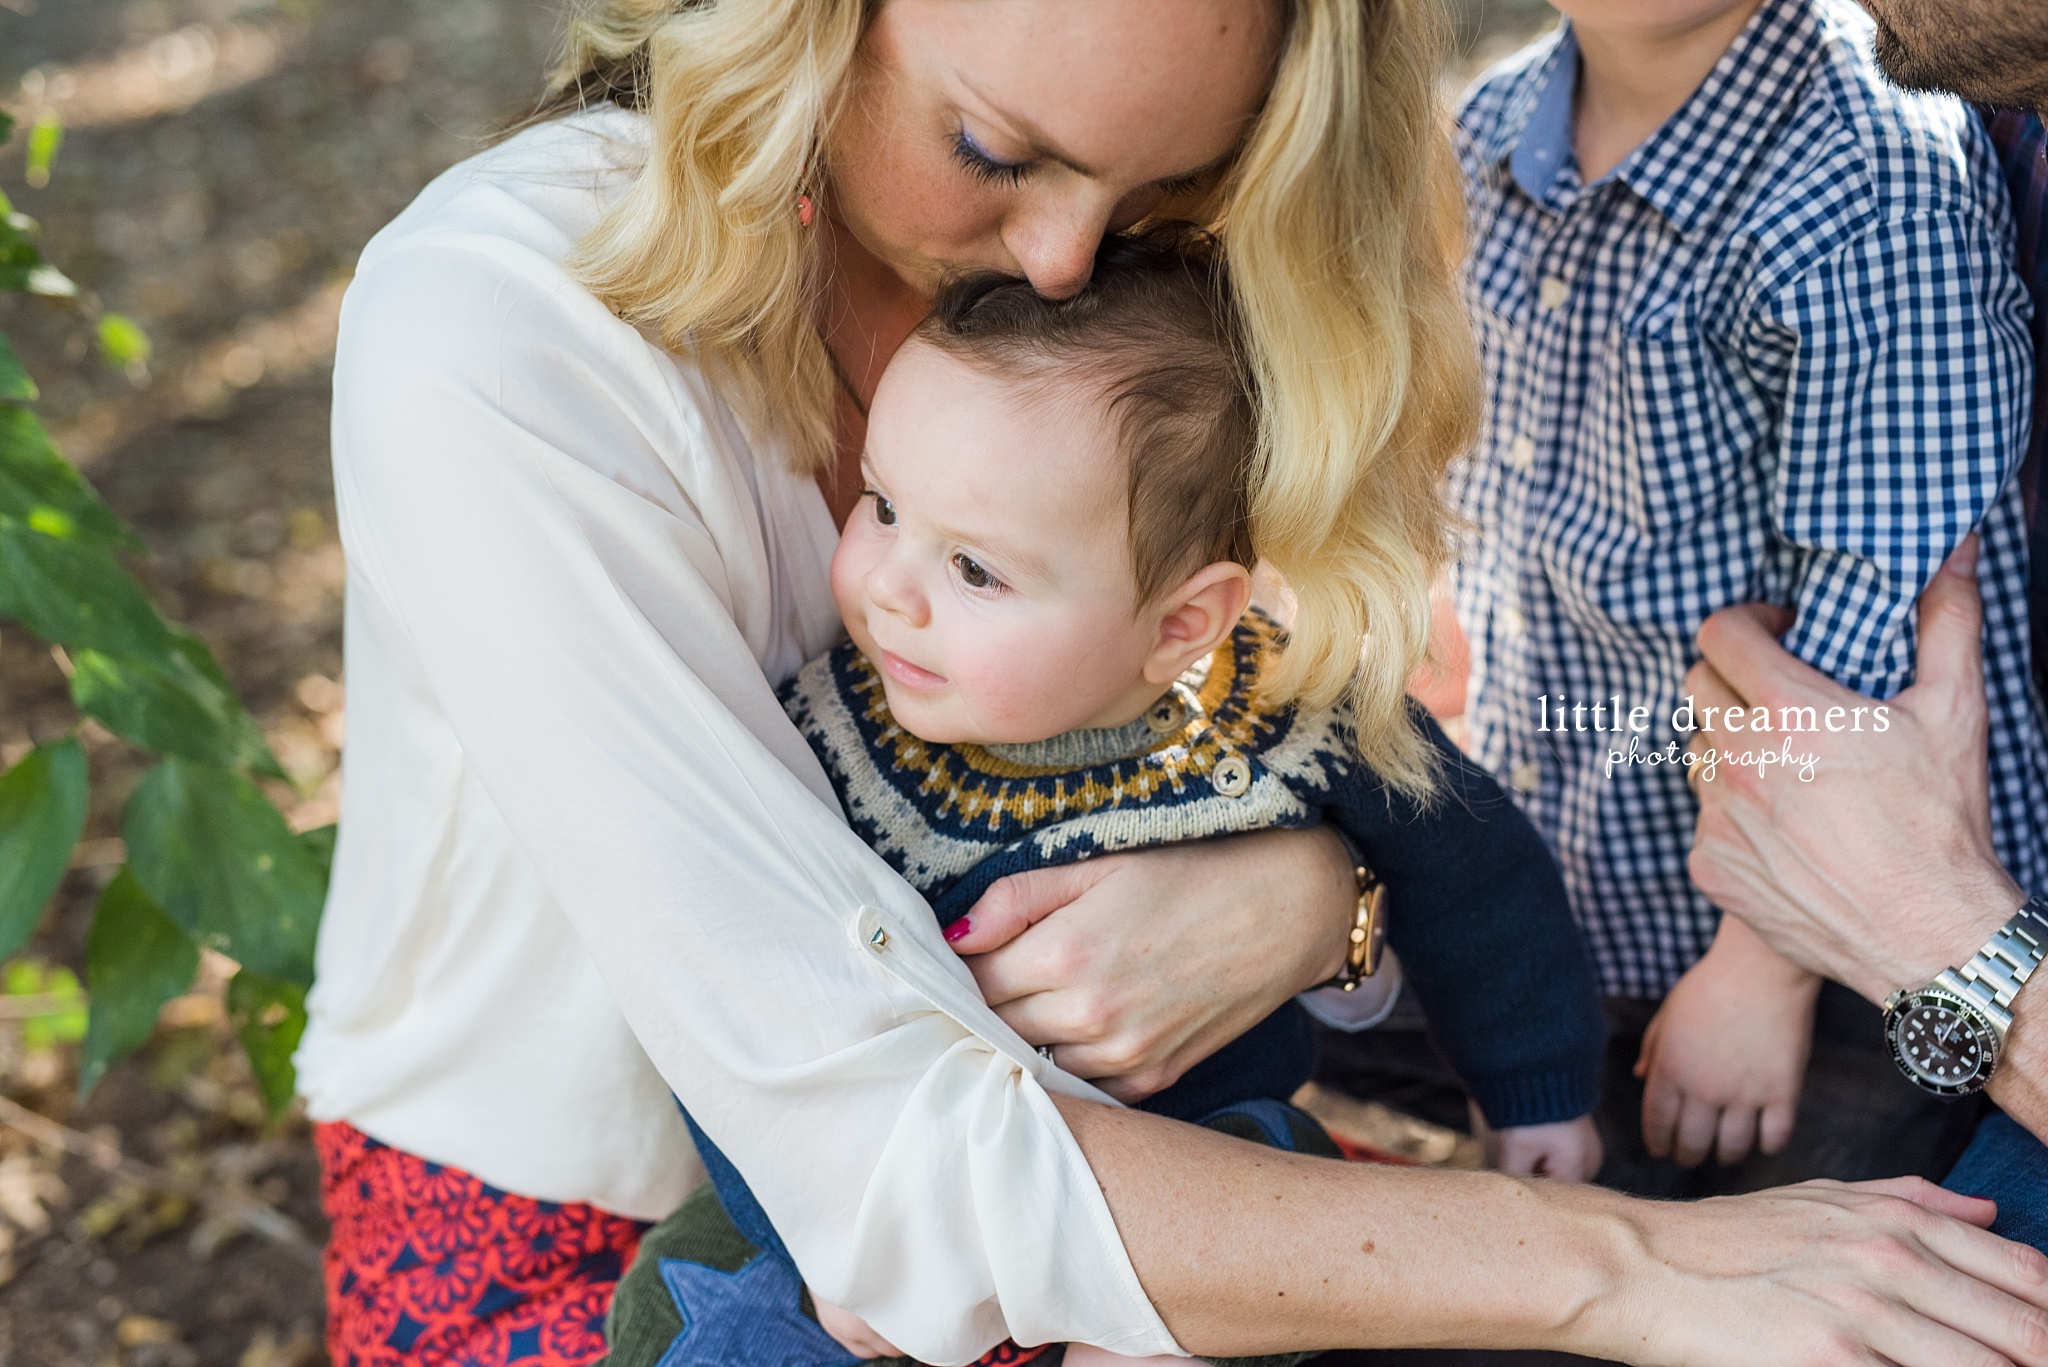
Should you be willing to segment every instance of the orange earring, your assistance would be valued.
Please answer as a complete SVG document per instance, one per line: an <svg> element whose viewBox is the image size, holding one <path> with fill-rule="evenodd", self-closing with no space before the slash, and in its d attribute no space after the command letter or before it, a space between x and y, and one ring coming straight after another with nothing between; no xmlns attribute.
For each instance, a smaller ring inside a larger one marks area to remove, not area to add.
<svg viewBox="0 0 2048 1367"><path fill-rule="evenodd" d="M814 215L814 205L808 194L800 193L796 201L797 214L801 226L806 227L811 225Z"/></svg>

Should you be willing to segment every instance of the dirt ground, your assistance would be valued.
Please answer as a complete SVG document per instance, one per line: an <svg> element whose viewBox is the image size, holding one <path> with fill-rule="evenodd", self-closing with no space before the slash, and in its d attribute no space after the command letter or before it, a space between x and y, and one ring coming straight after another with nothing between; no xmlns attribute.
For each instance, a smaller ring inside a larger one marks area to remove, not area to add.
<svg viewBox="0 0 2048 1367"><path fill-rule="evenodd" d="M532 101L562 18L559 0L0 0L0 109L57 108L67 132L48 187L24 185L21 137L0 153L0 189L43 224L51 254L96 300L141 322L155 343L146 375L120 373L91 356L87 328L72 314L33 300L0 296L0 321L44 390L41 411L67 450L151 548L137 567L164 609L205 636L265 727L294 783L273 793L301 827L332 820L345 715L340 630L343 561L334 530L326 425L333 328L341 292L362 244L430 179ZM77 1105L73 1046L34 1047L0 995L0 1367L310 1367L321 1362L317 1165L302 1121L265 1133L259 1104L222 1023L217 963L194 994L167 1007L156 1041ZM120 742L88 732L96 805L72 872L25 958L79 969L92 901L119 862L118 810L141 765ZM0 760L75 724L56 661L12 626L0 633ZM1457 7L1468 72L1549 21L1539 0L1466 0ZM65 1155L26 1134L11 1101L90 1138L94 1153ZM202 1198L165 1197L104 1166L115 1151ZM283 1214L277 1238L256 1237L221 1211L255 1200Z"/></svg>

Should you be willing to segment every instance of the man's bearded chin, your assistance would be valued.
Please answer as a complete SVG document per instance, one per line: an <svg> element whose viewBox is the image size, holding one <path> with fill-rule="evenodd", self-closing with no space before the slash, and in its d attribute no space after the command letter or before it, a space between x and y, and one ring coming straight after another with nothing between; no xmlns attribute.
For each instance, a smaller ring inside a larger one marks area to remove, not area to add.
<svg viewBox="0 0 2048 1367"><path fill-rule="evenodd" d="M1999 107L2048 109L2048 23L2039 35L1955 33L1942 40L1915 44L1903 39L1893 26L1879 19L1874 46L1875 63L1893 83L1906 90L1953 93L1971 101Z"/></svg>

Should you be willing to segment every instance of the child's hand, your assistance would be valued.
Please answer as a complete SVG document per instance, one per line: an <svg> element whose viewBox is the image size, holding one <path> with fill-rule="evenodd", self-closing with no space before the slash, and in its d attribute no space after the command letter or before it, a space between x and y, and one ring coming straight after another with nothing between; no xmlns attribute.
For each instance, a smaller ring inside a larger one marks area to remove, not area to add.
<svg viewBox="0 0 2048 1367"><path fill-rule="evenodd" d="M1582 1116L1570 1121L1510 1128L1486 1134L1489 1165L1503 1172L1573 1182L1589 1182L1602 1164L1603 1146L1592 1116Z"/></svg>
<svg viewBox="0 0 2048 1367"><path fill-rule="evenodd" d="M850 1352L863 1359L905 1356L901 1351L851 1312L818 1297L813 1293L813 1303L820 1327Z"/></svg>
<svg viewBox="0 0 2048 1367"><path fill-rule="evenodd" d="M1649 1152L1691 1168L1713 1155L1723 1164L1739 1163L1756 1147L1766 1154L1779 1152L1790 1139L1809 1052L1818 978L1776 955L1741 920L1724 916L1714 946L1676 984L1648 1028L1634 1073L1645 1080L1642 1131Z"/></svg>

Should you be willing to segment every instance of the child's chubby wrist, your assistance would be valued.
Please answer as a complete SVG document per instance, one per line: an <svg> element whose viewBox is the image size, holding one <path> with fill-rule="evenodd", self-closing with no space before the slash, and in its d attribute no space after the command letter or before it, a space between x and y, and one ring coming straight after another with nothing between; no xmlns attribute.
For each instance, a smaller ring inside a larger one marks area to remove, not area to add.
<svg viewBox="0 0 2048 1367"><path fill-rule="evenodd" d="M1753 993L1817 995L1822 979L1775 952L1743 922L1726 916L1714 941L1692 972L1715 980L1717 984Z"/></svg>

